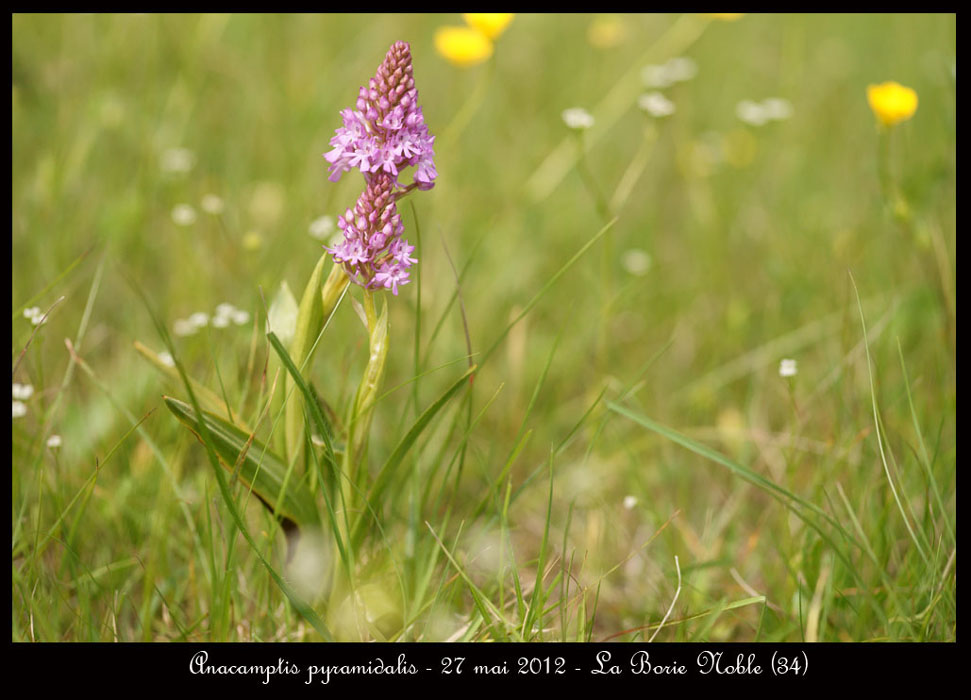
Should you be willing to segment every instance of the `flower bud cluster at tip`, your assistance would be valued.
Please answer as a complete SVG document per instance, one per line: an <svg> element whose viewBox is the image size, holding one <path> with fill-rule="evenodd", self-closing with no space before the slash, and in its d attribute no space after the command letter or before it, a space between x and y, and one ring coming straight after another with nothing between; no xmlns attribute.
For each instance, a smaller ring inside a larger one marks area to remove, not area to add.
<svg viewBox="0 0 971 700"><path fill-rule="evenodd" d="M415 166L414 185L421 190L432 189L437 173L434 163L434 136L430 135L424 121L422 110L417 103L418 94L415 86L410 48L406 42L396 42L390 49L368 86L360 88L355 108L341 110L343 126L338 128L330 143L333 149L324 156L330 164L330 181L337 181L343 173L356 168L361 171L369 182L376 173L383 172L393 175L395 186L401 186L397 179L402 169Z"/></svg>
<svg viewBox="0 0 971 700"><path fill-rule="evenodd" d="M341 111L343 123L331 140L333 150L324 155L330 164L330 180L337 181L344 172L357 168L364 174L367 185L354 207L337 219L343 238L335 247L324 247L355 283L367 289L388 288L397 296L399 286L406 284L409 278L408 268L418 260L411 256L415 248L402 238L404 227L396 205L397 199L412 189L427 190L432 188L437 174L433 160L434 136L430 135L418 105L409 44L396 41L368 85L360 89L355 108ZM415 165L413 182L405 187L399 181L400 171Z"/></svg>

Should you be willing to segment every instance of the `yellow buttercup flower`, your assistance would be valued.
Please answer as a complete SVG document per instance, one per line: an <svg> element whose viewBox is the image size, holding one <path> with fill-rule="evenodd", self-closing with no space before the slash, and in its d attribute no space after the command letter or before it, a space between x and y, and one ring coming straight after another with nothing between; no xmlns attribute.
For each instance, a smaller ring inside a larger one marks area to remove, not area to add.
<svg viewBox="0 0 971 700"><path fill-rule="evenodd" d="M435 47L440 54L455 65L465 67L478 64L489 58L493 52L493 46L491 40L482 32L476 28L447 26L438 28L435 33L434 38Z"/></svg>
<svg viewBox="0 0 971 700"><path fill-rule="evenodd" d="M513 18L515 13L463 13L463 17L468 25L477 29L487 36L489 39L494 40L501 35Z"/></svg>
<svg viewBox="0 0 971 700"><path fill-rule="evenodd" d="M615 15L603 15L595 18L588 27L587 36L588 42L597 49L608 49L618 45L626 39L628 30L621 18Z"/></svg>
<svg viewBox="0 0 971 700"><path fill-rule="evenodd" d="M891 126L911 118L917 109L918 103L918 97L916 91L892 81L876 85L870 84L867 89L867 95L870 106L880 123L886 126Z"/></svg>

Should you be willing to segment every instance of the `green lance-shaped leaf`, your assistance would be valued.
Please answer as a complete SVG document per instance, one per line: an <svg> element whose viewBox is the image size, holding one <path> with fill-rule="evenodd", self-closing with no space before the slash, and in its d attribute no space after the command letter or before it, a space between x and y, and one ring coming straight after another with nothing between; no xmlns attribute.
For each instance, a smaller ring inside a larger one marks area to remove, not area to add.
<svg viewBox="0 0 971 700"><path fill-rule="evenodd" d="M343 296L350 279L339 265L333 265L327 279L322 283L324 265L329 256L325 251L319 260L304 291L299 307L294 335L289 347L290 357L303 376L307 376L309 361L315 349L319 337ZM302 446L304 425L303 416L304 398L300 391L293 391L296 387L293 377L287 374L285 395L289 397L286 407L285 418L286 453L288 460L293 460Z"/></svg>
<svg viewBox="0 0 971 700"><path fill-rule="evenodd" d="M282 343L274 333L270 332L267 337L277 356L296 383L299 390L303 396L308 408L308 414L313 427L324 442L326 450L326 459L331 468L336 468L337 463L331 436L333 429L321 411L317 398L292 361Z"/></svg>
<svg viewBox="0 0 971 700"><path fill-rule="evenodd" d="M275 333L285 347L291 344L296 330L298 311L298 304L287 283L283 281L272 301L267 313L266 333ZM271 353L267 363L267 381L271 386L275 380L279 382L276 391L271 395L270 414L274 421L282 413L285 395L284 381L286 374L278 357ZM275 430L272 435L273 447L278 454L286 454L285 430Z"/></svg>
<svg viewBox="0 0 971 700"><path fill-rule="evenodd" d="M352 434L350 444L354 446L352 454L359 458L366 443L374 407L383 377L388 347L388 309L386 301L382 299L382 307L380 315L374 320L373 307L373 297L366 291L364 303L368 306L369 330L369 359L359 386L355 402Z"/></svg>
<svg viewBox="0 0 971 700"><path fill-rule="evenodd" d="M348 287L350 280L342 267L335 264L332 268L321 290L322 314L325 326L342 299L344 294Z"/></svg>
<svg viewBox="0 0 971 700"><path fill-rule="evenodd" d="M189 378L192 388L203 409L209 411L226 420L230 419L226 403L222 398L196 380ZM164 375L176 383L181 384L182 379L175 367L167 363L156 353L138 341L134 341L134 348ZM234 414L232 418L235 425L243 430L249 430L248 426L242 421L239 416Z"/></svg>
<svg viewBox="0 0 971 700"><path fill-rule="evenodd" d="M239 478L257 497L280 517L291 520L299 527L319 524L319 513L312 495L303 485L291 482L285 463L250 434L207 411L203 411L203 420L213 442L212 446L222 466ZM201 442L200 426L196 418L196 413L192 406L171 397L163 397L167 406L177 418L191 430Z"/></svg>
<svg viewBox="0 0 971 700"><path fill-rule="evenodd" d="M324 318L318 296L322 283L324 266L329 254L325 252L318 261L303 293L299 307L294 336L289 348L290 357L304 375L306 371L306 362L309 358L310 352L323 327ZM294 391L295 384L289 374L285 378L285 396L288 397L285 412L286 457L291 462L298 453L303 443L304 415L303 413L304 399L299 391Z"/></svg>

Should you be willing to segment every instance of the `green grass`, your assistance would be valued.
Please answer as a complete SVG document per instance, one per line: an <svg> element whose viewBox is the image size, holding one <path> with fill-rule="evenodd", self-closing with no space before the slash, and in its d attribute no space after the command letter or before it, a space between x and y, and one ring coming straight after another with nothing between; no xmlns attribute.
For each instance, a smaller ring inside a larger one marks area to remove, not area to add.
<svg viewBox="0 0 971 700"><path fill-rule="evenodd" d="M599 49L588 40L591 15L518 15L498 41L488 64L461 70L434 52L434 28L463 21L455 16L14 15L12 38L12 382L32 385L26 415L12 419L12 640L362 640L950 641L956 637L956 88L954 15L748 15L733 23L672 14L624 16L619 44ZM353 284L321 319L315 289L298 321L297 302L322 252L309 224L353 205L362 185L355 172L329 183L323 154L340 117L396 39L411 42L420 104L436 142L437 187L410 195L399 209L421 264L398 296L377 295L371 327L387 301L387 358L382 373L368 363L370 338L353 306L368 302ZM637 109L642 67L680 55L696 60L698 76L664 90L677 112L656 121ZM916 89L920 104L913 119L881 132L866 102L866 86L889 79ZM179 337L174 322L225 301L249 312L249 322ZM755 128L735 116L737 102L779 96L792 102L792 117ZM597 122L579 138L561 122L563 109L588 108ZM166 173L162 164L173 147L192 151L190 170ZM195 223L180 227L171 215L179 203L196 208ZM219 215L200 208L207 193L225 202ZM34 305L50 315L36 328L23 312ZM778 375L784 357L798 360L796 377ZM286 311L281 281L298 294ZM302 530L296 541L284 534L296 517ZM366 369L379 384L358 391Z"/></svg>

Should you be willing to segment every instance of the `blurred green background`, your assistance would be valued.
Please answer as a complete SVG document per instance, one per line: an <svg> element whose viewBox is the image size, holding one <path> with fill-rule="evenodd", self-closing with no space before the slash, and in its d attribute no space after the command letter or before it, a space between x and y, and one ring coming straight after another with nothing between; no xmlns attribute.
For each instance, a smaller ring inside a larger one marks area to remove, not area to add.
<svg viewBox="0 0 971 700"><path fill-rule="evenodd" d="M217 387L216 365L231 394L243 384L254 330L282 279L299 295L321 250L310 226L353 205L362 183L352 172L331 184L322 156L341 117L395 40L410 41L420 105L436 143L437 185L401 204L409 241L420 223L421 345L425 368L458 363L422 379L421 402L427 403L452 381L467 352L461 316L449 302L457 284L444 246L460 271L473 352L483 352L562 265L607 222L595 205L598 191L618 221L512 331L475 381L477 411L503 386L470 438L468 463L455 502L479 493L501 471L524 426L533 432L510 472L517 488L570 432L600 393L712 447L836 514L843 488L877 554L853 564L874 589L879 606L856 605L859 586L817 537L772 500L710 462L598 406L557 463L551 535L586 587L601 584L593 639L658 622L675 594L677 554L685 585L663 639L805 639L809 605L819 590L814 631L818 639L953 638L953 558L944 523L953 513L955 445L955 99L956 21L953 15L746 15L734 23L678 15L516 15L485 65L457 68L434 51L435 28L462 24L461 15L14 15L12 25L12 356L15 364L34 330L22 307L57 305L31 342L12 380L35 387L25 416L13 419L14 639L177 639L171 616L199 621L188 638L293 639L306 634L246 551L234 554L259 583L232 587L243 601L224 628L207 619L179 501L156 456L121 408L139 420L170 460L195 519L216 494L202 451L160 403L172 389L133 349L133 340L163 349L135 282L167 325L226 301L251 313L251 322L175 339L192 373ZM341 309L314 366L315 382L336 405L354 392L367 340L349 307ZM417 283L389 298L392 338L386 389L412 379ZM663 91L677 111L658 120L637 109L642 67L682 55L697 62L697 76ZM881 134L866 101L866 85L889 80L913 87L921 101L913 118ZM893 476L933 551L933 565L918 559L881 465L871 397L881 409L883 439L896 455ZM528 561L543 534L547 492L543 476L510 513L514 539ZM374 419L374 452L393 448L408 390L386 395ZM757 126L739 120L737 103L771 97L790 101L791 117ZM75 338L89 305L80 353L108 393L70 365L63 338ZM933 610L904 631L891 620L908 596ZM581 137L567 129L560 112L583 106L598 122ZM62 532L81 509L68 503L115 447L70 532ZM876 385L872 396L853 280L863 301ZM767 604L690 618L752 595L766 595ZM442 604L460 621L472 604L457 593ZM896 197L881 192L881 138ZM58 534L39 557L30 548L53 527ZM549 372L527 417L525 412L556 342ZM944 495L945 514L933 505L927 473ZM783 358L798 360L796 377L778 376ZM202 209L206 194L221 198L219 214ZM448 307L441 331L429 346L435 323ZM63 437L58 450L45 447L51 433Z"/></svg>

